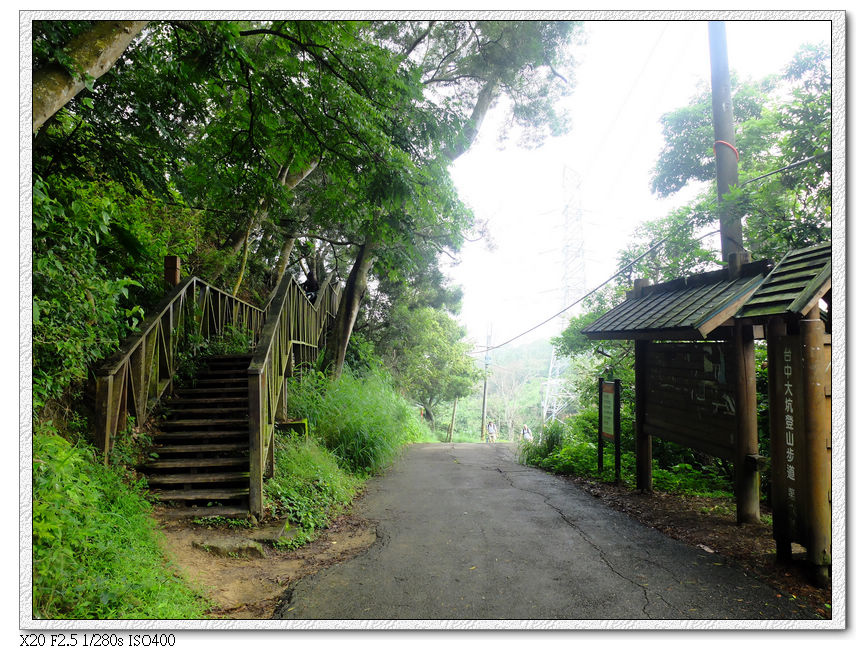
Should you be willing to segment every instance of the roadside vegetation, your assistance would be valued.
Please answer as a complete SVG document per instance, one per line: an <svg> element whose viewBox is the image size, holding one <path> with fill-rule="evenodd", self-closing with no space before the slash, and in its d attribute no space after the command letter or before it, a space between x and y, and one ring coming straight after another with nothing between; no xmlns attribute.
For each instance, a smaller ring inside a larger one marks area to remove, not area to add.
<svg viewBox="0 0 865 650"><path fill-rule="evenodd" d="M93 447L82 443L74 444L63 437L50 425L43 425L33 432L33 617L40 619L171 619L202 618L209 604L206 598L176 574L168 563L158 543L158 534L144 486L130 476L122 465L104 466L98 460Z"/></svg>
<svg viewBox="0 0 865 650"><path fill-rule="evenodd" d="M565 423L555 421L548 424L532 442L523 441L519 443L519 458L522 463L539 467L556 473L573 475L609 483L615 482L615 466L613 444L605 441L602 472L598 472L597 411L586 410L579 415L567 419ZM708 456L680 446L655 440L653 463L653 489L684 495L733 499L733 484L728 468ZM632 488L636 487L636 460L633 435L631 430L628 435L622 435L620 472L622 485Z"/></svg>
<svg viewBox="0 0 865 650"><path fill-rule="evenodd" d="M307 419L308 436L286 428L276 433L276 468L274 477L264 484L270 516L287 517L297 528L296 534L282 546L288 549L308 542L336 516L345 511L369 477L382 471L391 464L405 444L432 440L430 430L416 409L396 391L389 376L382 370L362 374L347 368L338 379L332 380L322 373L309 373L289 387L290 418Z"/></svg>

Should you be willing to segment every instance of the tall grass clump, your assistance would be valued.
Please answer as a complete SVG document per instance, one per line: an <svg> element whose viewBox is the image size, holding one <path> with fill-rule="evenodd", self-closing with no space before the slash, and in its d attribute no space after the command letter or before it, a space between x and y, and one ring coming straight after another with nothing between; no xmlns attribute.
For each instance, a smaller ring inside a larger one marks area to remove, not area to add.
<svg viewBox="0 0 865 650"><path fill-rule="evenodd" d="M276 451L274 476L265 483L265 493L269 508L276 517L286 517L297 526L297 534L284 546L297 547L313 538L316 530L325 528L331 519L344 511L362 485L361 479L343 470L334 454L318 445L313 439L294 436L289 432L278 431L275 438Z"/></svg>
<svg viewBox="0 0 865 650"><path fill-rule="evenodd" d="M287 400L292 416L307 418L314 436L339 459L340 465L348 471L363 476L374 474L388 466L398 454L403 444L424 440L428 430L420 415L408 401L397 393L388 374L381 370L373 370L361 375L346 368L338 379L332 381L320 373L311 373L291 386Z"/></svg>
<svg viewBox="0 0 865 650"><path fill-rule="evenodd" d="M541 461L561 449L566 433L565 424L555 420L547 423L539 435L532 441L520 441L518 456L520 463L531 465L539 465Z"/></svg>
<svg viewBox="0 0 865 650"><path fill-rule="evenodd" d="M159 545L155 523L149 516L152 507L144 498L142 485L128 485L117 469L99 464L92 447L71 444L46 425L40 425L33 434L33 617L40 619L181 619L202 618L209 604L169 569Z"/></svg>

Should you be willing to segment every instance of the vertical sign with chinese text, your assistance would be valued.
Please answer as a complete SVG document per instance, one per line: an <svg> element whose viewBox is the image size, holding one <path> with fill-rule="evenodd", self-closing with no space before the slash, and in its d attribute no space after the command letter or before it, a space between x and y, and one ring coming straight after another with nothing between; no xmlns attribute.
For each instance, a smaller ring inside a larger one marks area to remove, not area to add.
<svg viewBox="0 0 865 650"><path fill-rule="evenodd" d="M776 442L772 447L774 457L771 459L773 500L773 518L779 520L775 528L788 537L788 541L802 542L807 514L804 510L805 498L805 486L803 473L805 448L803 410L803 366L799 336L784 336L773 340L769 350L772 360L773 375L770 379L771 400L775 400L775 407L772 411L771 435Z"/></svg>

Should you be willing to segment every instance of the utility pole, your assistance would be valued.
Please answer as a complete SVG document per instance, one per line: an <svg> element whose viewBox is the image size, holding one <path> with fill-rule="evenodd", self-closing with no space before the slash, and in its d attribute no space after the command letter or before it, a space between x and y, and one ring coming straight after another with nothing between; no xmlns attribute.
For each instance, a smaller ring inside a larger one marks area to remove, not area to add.
<svg viewBox="0 0 865 650"><path fill-rule="evenodd" d="M725 23L720 21L709 21L713 122L715 139L716 175L722 261L727 263L730 279L738 278L743 264L751 260L743 245L741 218L735 207L731 208L724 204L723 197L731 187L738 185L738 153L735 142ZM733 347L734 366L732 370L736 388L735 477L738 524L760 522L759 495L760 471L749 461L758 453L758 436L753 327L737 321L734 328Z"/></svg>
<svg viewBox="0 0 865 650"><path fill-rule="evenodd" d="M484 381L482 405L481 438L482 443L486 441L486 426L487 394L487 375L491 357L490 358L491 338L492 326L490 323L487 336L487 347L485 355L484 370Z"/></svg>
<svg viewBox="0 0 865 650"><path fill-rule="evenodd" d="M738 152L735 146L735 137L733 118L725 23L721 21L710 21L708 25L711 67L712 107L715 142L716 174L721 243L722 260L726 263L731 253L744 253L741 222L739 214L725 206L722 197L729 191L730 187L738 184Z"/></svg>

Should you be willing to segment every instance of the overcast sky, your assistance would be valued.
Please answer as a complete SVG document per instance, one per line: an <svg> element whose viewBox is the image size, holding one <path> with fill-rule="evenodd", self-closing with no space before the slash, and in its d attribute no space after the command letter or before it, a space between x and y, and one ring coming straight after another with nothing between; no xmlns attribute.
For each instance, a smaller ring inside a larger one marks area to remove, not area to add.
<svg viewBox="0 0 865 650"><path fill-rule="evenodd" d="M593 288L616 272L616 256L641 221L659 217L688 201L686 195L660 201L650 193L650 174L663 143L658 120L663 113L686 105L701 83L710 83L707 22L689 21L599 21L586 23L587 44L574 49L580 64L574 77L576 91L565 101L574 125L569 135L549 140L542 148L527 152L513 145L503 150L498 147L494 115L490 116L473 147L453 165L452 174L461 196L480 219L488 220L493 249L485 241L465 245L459 266L447 269L454 282L464 287L462 319L475 343L483 344L491 324L493 345L499 344L545 320L563 307L564 208L570 198L572 211L582 210L585 278L572 278L572 284ZM781 71L803 42L832 42L830 21L727 21L728 54L731 71L755 79ZM557 334L564 321L557 319L520 340L524 342ZM571 295L567 305L580 296Z"/></svg>

